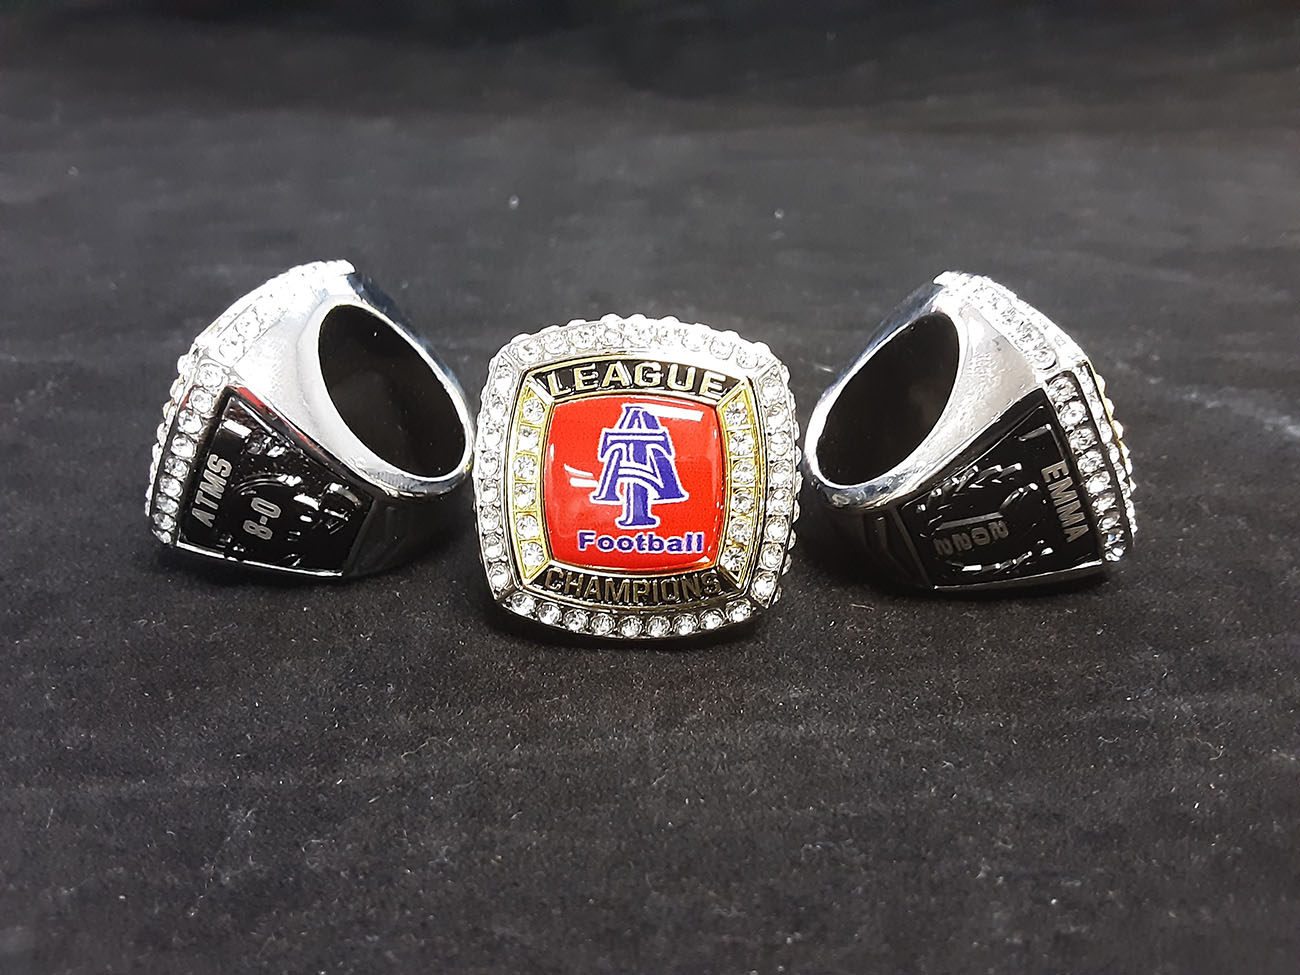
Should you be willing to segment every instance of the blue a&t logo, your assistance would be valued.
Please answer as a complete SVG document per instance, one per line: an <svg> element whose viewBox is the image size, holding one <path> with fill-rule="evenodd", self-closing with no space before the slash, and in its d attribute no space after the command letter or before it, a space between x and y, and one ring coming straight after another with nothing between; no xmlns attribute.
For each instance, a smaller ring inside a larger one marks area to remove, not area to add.
<svg viewBox="0 0 1300 975"><path fill-rule="evenodd" d="M622 415L615 426L602 431L598 455L603 464L598 489L589 496L592 503L623 506L623 513L615 522L620 528L633 529L653 528L661 521L651 510L652 504L680 502L690 497L680 483L674 461L674 448L668 431L645 405L632 403L622 405ZM619 486L625 487L620 497Z"/></svg>

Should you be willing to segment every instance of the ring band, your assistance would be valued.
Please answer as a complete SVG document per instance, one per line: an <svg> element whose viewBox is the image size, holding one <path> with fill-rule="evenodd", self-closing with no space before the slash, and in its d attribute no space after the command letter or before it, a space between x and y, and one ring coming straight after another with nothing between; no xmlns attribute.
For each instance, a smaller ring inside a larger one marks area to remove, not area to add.
<svg viewBox="0 0 1300 975"><path fill-rule="evenodd" d="M743 622L777 601L780 575L787 569L800 482L796 428L786 369L765 346L705 326L636 316L574 322L515 338L493 358L482 397L475 483L482 558L491 592L507 610L546 625L609 639L660 639L686 636Z"/></svg>
<svg viewBox="0 0 1300 975"><path fill-rule="evenodd" d="M1136 531L1131 460L1103 382L1077 344L1058 327L1003 286L987 278L947 271L914 293L887 317L856 361L824 392L811 417L805 447L809 476L819 498L887 575L912 586L940 590L971 590L1050 583L1097 572L1126 555Z"/></svg>
<svg viewBox="0 0 1300 975"><path fill-rule="evenodd" d="M464 397L454 377L403 322L388 298L344 260L293 267L238 300L198 336L189 352L182 356L154 448L146 508L155 536L169 547L243 566L320 577L352 576L377 571L405 560L425 547L441 523L435 501L467 479L472 453L473 429Z"/></svg>

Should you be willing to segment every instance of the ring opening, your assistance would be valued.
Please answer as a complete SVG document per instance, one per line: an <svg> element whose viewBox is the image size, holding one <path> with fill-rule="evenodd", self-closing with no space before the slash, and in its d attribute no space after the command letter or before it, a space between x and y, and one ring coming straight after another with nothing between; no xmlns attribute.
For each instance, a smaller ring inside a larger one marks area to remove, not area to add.
<svg viewBox="0 0 1300 975"><path fill-rule="evenodd" d="M893 469L914 451L934 427L948 401L956 379L960 348L956 329L945 315L929 315L914 321L879 348L844 385L826 415L817 455L823 477L841 485L867 482Z"/></svg>
<svg viewBox="0 0 1300 975"><path fill-rule="evenodd" d="M465 431L453 401L443 382L408 339L381 319L360 307L345 304L329 311L320 327L318 351L325 386L337 411L354 434L377 455L405 472L422 477L440 477L459 468L465 449Z"/></svg>

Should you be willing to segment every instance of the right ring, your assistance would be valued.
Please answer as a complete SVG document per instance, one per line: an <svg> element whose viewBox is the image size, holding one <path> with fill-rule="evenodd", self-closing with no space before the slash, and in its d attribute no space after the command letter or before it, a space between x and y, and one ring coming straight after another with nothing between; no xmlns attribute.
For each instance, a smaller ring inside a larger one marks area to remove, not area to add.
<svg viewBox="0 0 1300 975"><path fill-rule="evenodd" d="M985 277L945 271L890 313L857 359L824 393L812 413L804 449L813 489L845 531L861 545L882 573L905 585L932 590L981 590L1053 583L1097 573L1126 554L1136 533L1131 460L1104 384L1079 346L1061 329L1006 288Z"/></svg>

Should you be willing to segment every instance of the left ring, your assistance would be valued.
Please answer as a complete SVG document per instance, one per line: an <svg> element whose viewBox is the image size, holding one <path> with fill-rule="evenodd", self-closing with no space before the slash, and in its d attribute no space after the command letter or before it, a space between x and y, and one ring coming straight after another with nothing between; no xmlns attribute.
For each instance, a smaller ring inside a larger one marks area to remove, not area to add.
<svg viewBox="0 0 1300 975"><path fill-rule="evenodd" d="M263 570L318 577L350 577L378 571L406 561L427 547L443 523L438 500L465 481L471 466L474 432L463 392L451 372L406 325L389 298L345 260L291 267L238 300L202 331L180 360L154 448L145 508L155 536L167 546L220 561Z"/></svg>

